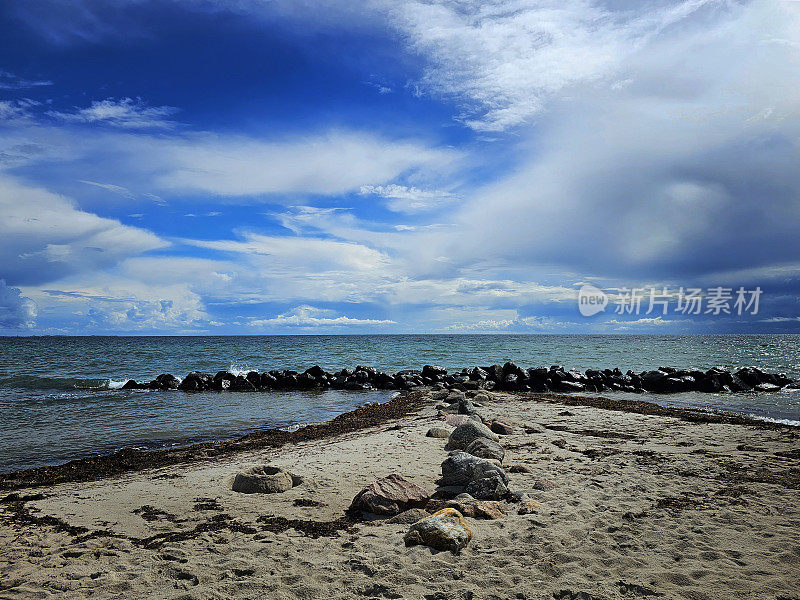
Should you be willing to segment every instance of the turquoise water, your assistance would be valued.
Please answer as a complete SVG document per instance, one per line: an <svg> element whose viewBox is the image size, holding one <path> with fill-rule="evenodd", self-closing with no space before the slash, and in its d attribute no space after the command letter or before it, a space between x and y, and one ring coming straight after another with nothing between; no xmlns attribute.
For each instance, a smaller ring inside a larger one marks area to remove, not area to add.
<svg viewBox="0 0 800 600"><path fill-rule="evenodd" d="M190 371L295 369L300 371L317 364L330 371L362 364L393 372L433 363L452 369L513 361L524 367L558 364L577 369L616 367L640 371L664 365L682 368L721 366L730 369L751 365L800 379L800 335L710 336L679 336L435 335L392 335L380 336L93 337L52 337L0 338L0 470L6 471L53 463L127 447L149 448L231 437L264 427L283 427L326 420L366 402L389 400L391 392L296 392L188 394L176 391L126 391L114 389L130 378L147 381L164 372L181 377ZM800 392L784 392L776 394L684 394L672 396L646 396L648 400L688 407L736 411L771 419L800 421Z"/></svg>

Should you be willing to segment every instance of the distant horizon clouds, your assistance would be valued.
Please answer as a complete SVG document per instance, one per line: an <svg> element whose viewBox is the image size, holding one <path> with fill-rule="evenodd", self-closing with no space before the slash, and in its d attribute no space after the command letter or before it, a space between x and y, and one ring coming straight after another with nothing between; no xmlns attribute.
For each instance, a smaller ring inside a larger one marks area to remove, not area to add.
<svg viewBox="0 0 800 600"><path fill-rule="evenodd" d="M0 9L0 199L0 335L60 334L453 333L800 333L800 21L800 2L705 0L561 0L462 2L451 0L289 1L92 0L28 2L9 0ZM581 309L578 295L615 302L623 289L706 289L760 290L758 312L637 314Z"/></svg>

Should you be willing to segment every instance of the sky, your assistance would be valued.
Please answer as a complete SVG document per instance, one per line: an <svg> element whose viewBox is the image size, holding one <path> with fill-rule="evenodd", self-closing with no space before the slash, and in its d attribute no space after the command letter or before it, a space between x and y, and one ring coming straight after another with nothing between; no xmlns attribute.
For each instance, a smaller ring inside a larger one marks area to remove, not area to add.
<svg viewBox="0 0 800 600"><path fill-rule="evenodd" d="M457 0L8 0L0 4L0 335L413 333L800 333L800 1ZM581 289L602 299L602 310L587 315L578 301ZM699 300L700 310L686 310L691 295Z"/></svg>

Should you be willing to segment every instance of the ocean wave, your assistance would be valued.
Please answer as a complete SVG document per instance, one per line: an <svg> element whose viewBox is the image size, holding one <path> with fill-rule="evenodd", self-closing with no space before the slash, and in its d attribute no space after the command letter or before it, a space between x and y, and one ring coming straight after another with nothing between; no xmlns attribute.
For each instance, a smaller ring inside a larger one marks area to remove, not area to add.
<svg viewBox="0 0 800 600"><path fill-rule="evenodd" d="M798 427L800 427L800 420L784 419L773 418L760 415L752 414L748 414L749 417L759 420L772 423L781 424Z"/></svg>
<svg viewBox="0 0 800 600"><path fill-rule="evenodd" d="M113 390L120 389L128 380L114 380L107 378L84 378L54 377L31 375L15 375L10 377L0 378L0 387L35 390L101 390Z"/></svg>

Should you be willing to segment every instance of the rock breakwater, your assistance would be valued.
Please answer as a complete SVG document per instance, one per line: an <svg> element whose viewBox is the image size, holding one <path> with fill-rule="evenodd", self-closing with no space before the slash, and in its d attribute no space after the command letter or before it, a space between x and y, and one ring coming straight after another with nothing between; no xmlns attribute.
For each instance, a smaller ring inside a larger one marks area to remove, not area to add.
<svg viewBox="0 0 800 600"><path fill-rule="evenodd" d="M734 371L716 367L706 370L663 367L638 373L613 369L568 370L558 365L549 367L523 368L511 362L483 367L476 366L451 372L441 366L427 365L420 370L403 370L393 374L366 365L329 372L316 365L303 372L288 370L252 371L245 373L218 372L214 375L194 371L182 379L170 374L162 374L148 382L127 381L122 389L180 390L188 392L214 391L251 392L275 390L287 391L292 390L412 390L427 387L437 387L464 391L475 390L530 392L600 392L604 391L670 393L694 391L711 393L738 392L772 392L784 389L800 389L800 383L781 373L770 373L755 367L745 367Z"/></svg>

